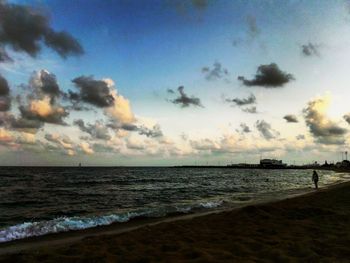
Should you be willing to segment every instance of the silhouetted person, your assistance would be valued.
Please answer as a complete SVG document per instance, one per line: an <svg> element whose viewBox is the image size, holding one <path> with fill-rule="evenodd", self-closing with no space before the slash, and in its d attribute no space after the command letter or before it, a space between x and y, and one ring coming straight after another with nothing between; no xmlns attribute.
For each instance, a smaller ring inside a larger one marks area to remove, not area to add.
<svg viewBox="0 0 350 263"><path fill-rule="evenodd" d="M318 174L314 169L312 177L312 181L313 181L315 185L315 189L318 189L318 184L319 178Z"/></svg>

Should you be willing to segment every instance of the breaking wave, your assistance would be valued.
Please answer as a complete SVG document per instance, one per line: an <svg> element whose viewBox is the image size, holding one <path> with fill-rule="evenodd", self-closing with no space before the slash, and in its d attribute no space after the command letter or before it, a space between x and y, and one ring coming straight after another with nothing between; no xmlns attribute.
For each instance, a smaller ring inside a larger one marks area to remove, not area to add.
<svg viewBox="0 0 350 263"><path fill-rule="evenodd" d="M224 201L220 200L218 201L210 201L192 205L185 205L165 208L157 210L151 209L143 211L136 211L119 214L114 214L86 217L61 217L50 220L31 222L27 222L7 227L0 230L0 243L31 237L40 236L55 233L86 229L100 226L104 226L116 223L122 223L130 221L132 219L139 217L160 217L176 213L190 213L195 210L216 208L223 205Z"/></svg>

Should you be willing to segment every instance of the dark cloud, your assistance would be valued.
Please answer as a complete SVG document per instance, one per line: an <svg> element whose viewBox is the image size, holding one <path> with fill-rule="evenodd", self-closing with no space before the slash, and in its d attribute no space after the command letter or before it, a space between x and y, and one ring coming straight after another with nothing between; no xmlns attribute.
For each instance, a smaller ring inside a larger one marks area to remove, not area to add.
<svg viewBox="0 0 350 263"><path fill-rule="evenodd" d="M241 130L239 131L242 133L250 133L251 131L248 125L244 123L241 123L240 126Z"/></svg>
<svg viewBox="0 0 350 263"><path fill-rule="evenodd" d="M10 91L10 89L8 83L6 79L0 75L0 112L4 112L10 110L11 106L11 99L9 95Z"/></svg>
<svg viewBox="0 0 350 263"><path fill-rule="evenodd" d="M137 132L141 135L145 135L145 136L154 138L163 136L163 133L159 124L154 125L152 128L149 128L143 125L139 126L132 124L122 124L114 122L112 122L107 125L107 126L112 129L115 130L119 130L119 129L132 132Z"/></svg>
<svg viewBox="0 0 350 263"><path fill-rule="evenodd" d="M305 57L316 56L320 56L319 49L319 45L314 44L309 42L310 43L306 44L300 46L302 55L307 56Z"/></svg>
<svg viewBox="0 0 350 263"><path fill-rule="evenodd" d="M178 87L179 97L173 100L170 101L175 104L179 104L182 108L188 107L192 105L195 106L203 107L199 98L193 96L189 97L184 91L184 87L182 86Z"/></svg>
<svg viewBox="0 0 350 263"><path fill-rule="evenodd" d="M227 69L222 67L221 63L217 62L215 62L212 68L210 67L203 67L201 71L205 76L206 80L210 81L215 80L221 79L229 75L229 73Z"/></svg>
<svg viewBox="0 0 350 263"><path fill-rule="evenodd" d="M108 107L114 105L114 98L111 93L110 89L107 82L103 80L96 80L91 76L81 76L72 80L72 81L80 91L79 93L70 92L69 95L72 100L81 101L91 104L98 107Z"/></svg>
<svg viewBox="0 0 350 263"><path fill-rule="evenodd" d="M141 135L145 135L145 136L154 138L158 137L162 137L163 135L163 134L159 125L157 124L158 125L154 125L151 129L144 126L139 127L139 134Z"/></svg>
<svg viewBox="0 0 350 263"><path fill-rule="evenodd" d="M253 104L257 103L256 102L256 97L252 94L250 94L247 98L239 99L241 98L227 99L226 97L225 102L232 103L238 106L243 106Z"/></svg>
<svg viewBox="0 0 350 263"><path fill-rule="evenodd" d="M23 117L19 118L12 117L9 122L11 128L17 130L23 131L29 133L35 133L45 124L41 121L36 119L29 120L31 119L21 118Z"/></svg>
<svg viewBox="0 0 350 263"><path fill-rule="evenodd" d="M34 73L30 81L30 85L33 89L36 97L41 99L45 96L49 96L51 104L54 104L57 97L58 98L61 94L61 93L56 77L53 73L48 72L47 70L41 70L39 71Z"/></svg>
<svg viewBox="0 0 350 263"><path fill-rule="evenodd" d="M244 112L254 114L258 113L256 106L250 106L252 107L244 108L241 110Z"/></svg>
<svg viewBox="0 0 350 263"><path fill-rule="evenodd" d="M11 108L11 98L8 96L0 96L0 112L5 112L10 110Z"/></svg>
<svg viewBox="0 0 350 263"><path fill-rule="evenodd" d="M344 144L345 140L344 136L347 132L347 130L341 127L336 123L328 118L325 114L324 110L328 103L327 98L318 98L308 102L307 107L303 111L306 124L309 128L310 132L317 142L324 144L334 144L339 145Z"/></svg>
<svg viewBox="0 0 350 263"><path fill-rule="evenodd" d="M78 55L83 53L83 51L82 47L79 42L68 33L63 31L61 32L57 32L50 30L47 34L45 38L45 41L46 45L50 47L58 53L61 57L65 58L70 55Z"/></svg>
<svg viewBox="0 0 350 263"><path fill-rule="evenodd" d="M295 115L289 114L290 115L285 115L283 118L289 123L297 123L298 121L297 117Z"/></svg>
<svg viewBox="0 0 350 263"><path fill-rule="evenodd" d="M275 88L285 86L283 85L287 83L294 79L293 75L282 71L279 68L276 63L273 63L265 65L260 65L257 70L257 72L253 79L249 80L242 76L239 76L238 79L239 80L243 83L243 85L250 87L251 86L261 86L267 88Z"/></svg>
<svg viewBox="0 0 350 263"><path fill-rule="evenodd" d="M0 1L0 12L1 16L0 23L0 44L11 46L15 50L24 52L34 57L41 51L43 39L46 45L50 47L63 57L70 55L79 55L83 53L83 49L77 40L68 33L64 32L56 32L51 28L48 17L46 15L39 11L24 5L10 4L5 1Z"/></svg>
<svg viewBox="0 0 350 263"><path fill-rule="evenodd" d="M345 121L349 124L350 124L350 113L346 114L343 116L343 117Z"/></svg>
<svg viewBox="0 0 350 263"><path fill-rule="evenodd" d="M85 124L83 120L82 119L78 119L74 121L74 125L77 125L80 129L80 130L89 134L95 139L108 140L111 138L108 131L108 127L106 126L102 123L97 121L95 124Z"/></svg>
<svg viewBox="0 0 350 263"><path fill-rule="evenodd" d="M10 90L8 84L7 80L5 78L0 75L0 96L5 96L9 95Z"/></svg>
<svg viewBox="0 0 350 263"><path fill-rule="evenodd" d="M258 120L255 125L258 130L263 137L267 140L273 139L277 137L280 134L272 128L270 124L263 120Z"/></svg>

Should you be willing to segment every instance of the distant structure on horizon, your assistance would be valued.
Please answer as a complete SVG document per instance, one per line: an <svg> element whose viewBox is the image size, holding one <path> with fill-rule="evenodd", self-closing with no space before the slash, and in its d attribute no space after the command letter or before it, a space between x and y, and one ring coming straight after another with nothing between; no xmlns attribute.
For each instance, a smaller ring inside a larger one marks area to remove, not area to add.
<svg viewBox="0 0 350 263"><path fill-rule="evenodd" d="M282 162L282 160L270 159L261 159L260 162L260 167L265 168L283 168L287 167L287 164Z"/></svg>

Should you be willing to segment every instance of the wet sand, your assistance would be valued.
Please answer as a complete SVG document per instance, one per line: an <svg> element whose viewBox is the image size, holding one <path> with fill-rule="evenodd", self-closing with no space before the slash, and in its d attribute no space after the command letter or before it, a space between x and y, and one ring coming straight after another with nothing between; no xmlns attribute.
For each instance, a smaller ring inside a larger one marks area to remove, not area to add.
<svg viewBox="0 0 350 263"><path fill-rule="evenodd" d="M253 205L230 211L203 214L199 216L172 217L165 220L137 220L120 226L121 224L75 232L58 234L12 242L0 245L0 262L296 262L350 262L350 183L344 183L301 196L280 201L257 205Z"/></svg>

